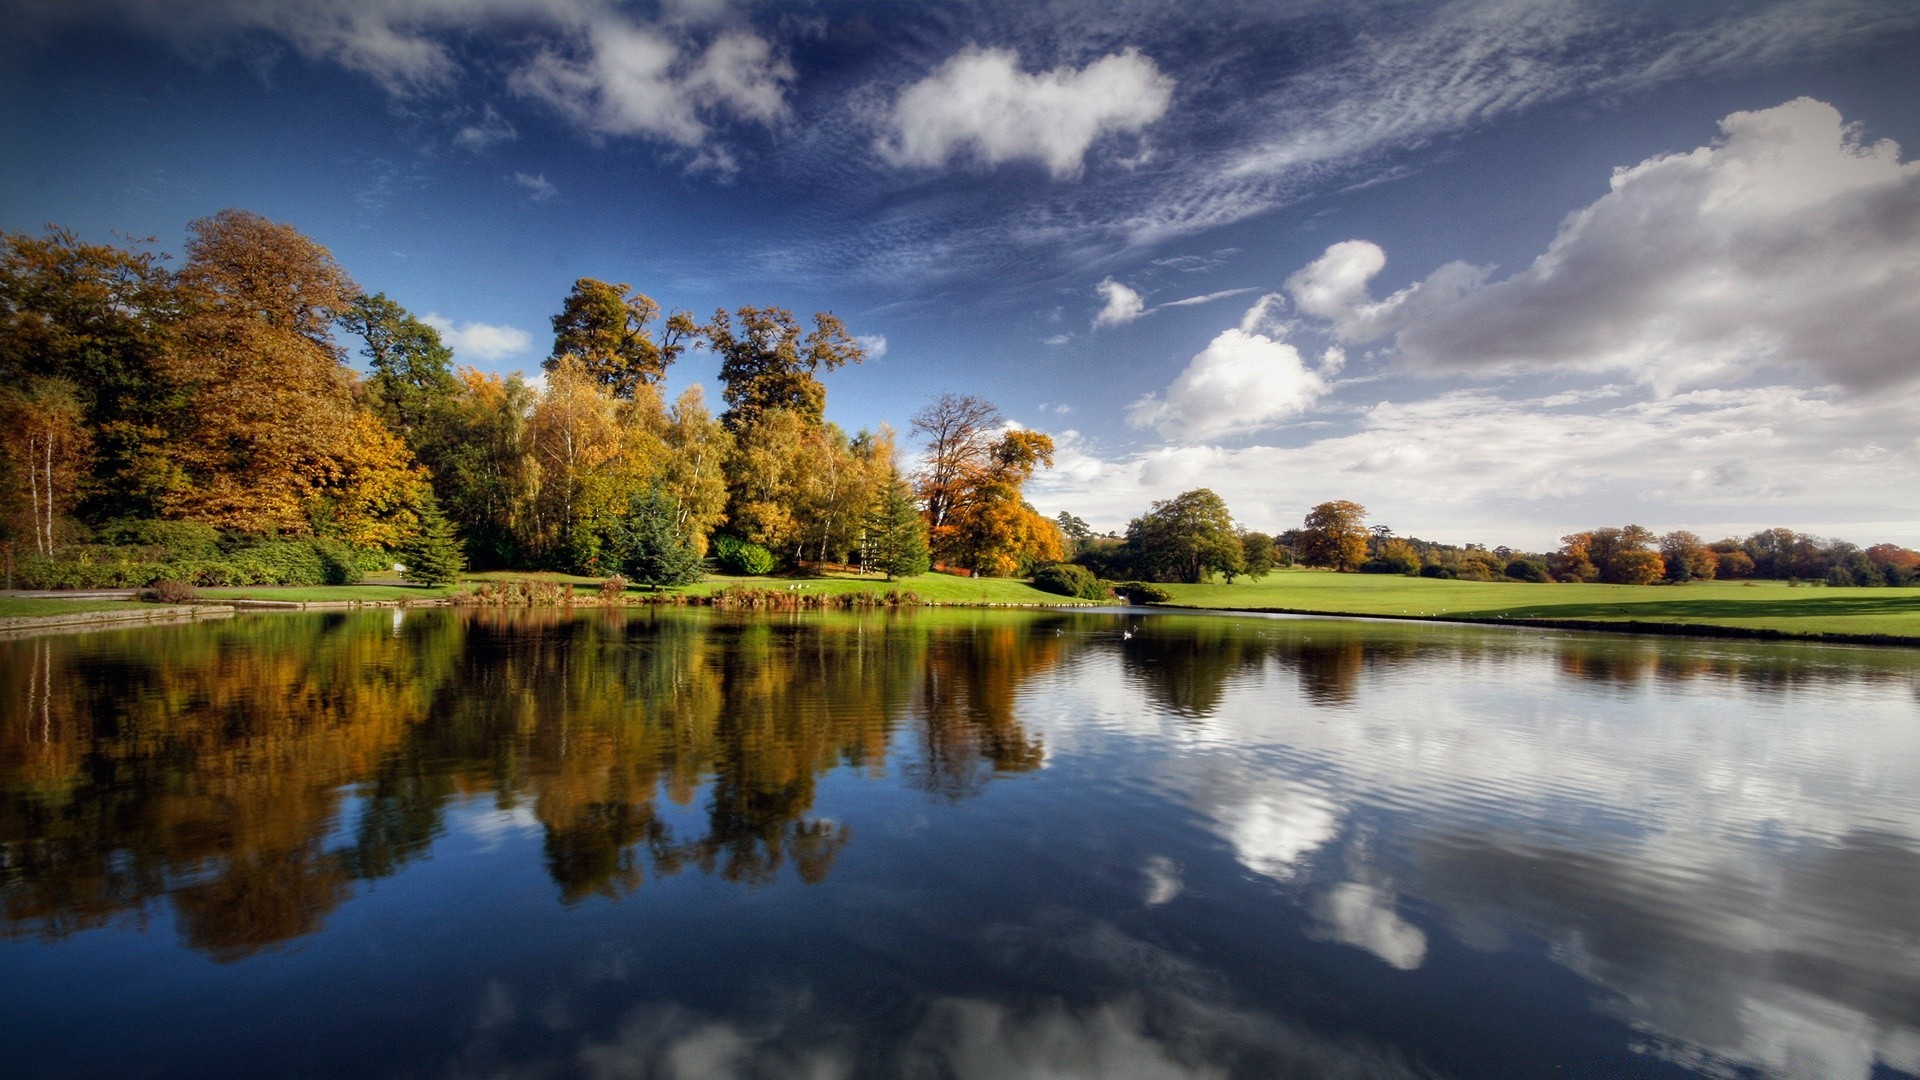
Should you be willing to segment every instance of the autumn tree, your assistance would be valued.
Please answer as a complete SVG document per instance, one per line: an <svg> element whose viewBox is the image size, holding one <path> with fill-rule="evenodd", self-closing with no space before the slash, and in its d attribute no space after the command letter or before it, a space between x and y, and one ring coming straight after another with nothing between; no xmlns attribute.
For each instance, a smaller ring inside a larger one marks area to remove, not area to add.
<svg viewBox="0 0 1920 1080"><path fill-rule="evenodd" d="M1365 561L1370 534L1364 523L1367 510L1362 506L1349 501L1340 500L1320 503L1306 515L1295 551L1305 565L1331 568L1343 572L1355 571Z"/></svg>
<svg viewBox="0 0 1920 1080"><path fill-rule="evenodd" d="M666 319L659 342L654 341L652 325L661 312L658 303L623 283L613 284L589 278L577 279L559 314L552 318L555 340L551 356L542 364L548 371L569 358L615 398L631 399L640 385L658 385L664 378L666 368L681 354L687 341L700 332L691 315L678 311Z"/></svg>
<svg viewBox="0 0 1920 1080"><path fill-rule="evenodd" d="M166 493L181 481L168 441L186 425L186 389L170 378L169 365L179 313L175 281L155 252L81 241L72 231L55 227L44 236L0 233L0 385L31 397L39 379L61 380L70 387L86 430L89 453L76 513L95 519L157 516Z"/></svg>
<svg viewBox="0 0 1920 1080"><path fill-rule="evenodd" d="M1022 571L1037 563L1060 561L1066 557L1066 543L1056 523L1040 515L1021 495L1025 484L1039 469L1052 467L1054 441L1044 433L1018 429L1006 431L990 445L984 461L968 471L956 490L943 524L929 529L936 556L949 564L983 574L1006 575Z"/></svg>
<svg viewBox="0 0 1920 1080"><path fill-rule="evenodd" d="M244 532L310 532L309 503L324 487L343 479L334 459L355 435L352 377L329 334L337 317L347 312L360 291L324 248L290 227L244 211L229 210L191 223L186 263L179 276L183 314L180 347L173 355L174 378L191 391L191 421L175 452L186 482L166 494L166 508L177 515Z"/></svg>
<svg viewBox="0 0 1920 1080"><path fill-rule="evenodd" d="M1005 421L996 406L982 398L944 393L912 418L910 431L926 445L922 467L915 476L916 494L925 507L930 527L937 533L946 526L955 505L965 500L984 474L991 470L993 449Z"/></svg>
<svg viewBox="0 0 1920 1080"><path fill-rule="evenodd" d="M471 563L484 568L525 565L530 561L523 542L532 494L537 490L540 473L531 452L528 422L537 394L518 374L504 378L468 368L459 371L460 391L448 406L444 443L433 479L440 502L465 539Z"/></svg>
<svg viewBox="0 0 1920 1080"><path fill-rule="evenodd" d="M730 315L724 308L717 310L712 320L697 329L701 341L721 358L720 378L725 387L723 396L728 406L721 419L735 433L756 425L769 410L780 409L794 413L810 425L823 422L826 389L816 375L864 359L864 351L848 334L841 320L829 313L815 314L813 331L805 332L788 309L746 307Z"/></svg>
<svg viewBox="0 0 1920 1080"><path fill-rule="evenodd" d="M1211 490L1202 488L1153 503L1147 513L1129 523L1126 533L1136 573L1144 580L1198 583L1214 570L1231 575L1244 571L1244 550L1224 501Z"/></svg>
<svg viewBox="0 0 1920 1080"><path fill-rule="evenodd" d="M1718 566L1717 554L1711 550L1701 538L1692 532L1677 530L1664 535L1659 539L1659 551L1665 565L1665 575L1669 581L1713 580Z"/></svg>
<svg viewBox="0 0 1920 1080"><path fill-rule="evenodd" d="M706 554L708 537L726 518L727 488L725 466L734 446L732 434L706 408L702 388L697 383L684 392L674 403L663 434L666 456L660 488L675 506L676 526L688 537L699 555Z"/></svg>
<svg viewBox="0 0 1920 1080"><path fill-rule="evenodd" d="M597 506L595 495L604 495L603 476L615 465L623 446L617 403L580 364L568 358L549 372L546 388L533 407L525 436L533 467L534 488L520 523L525 548L538 562L590 572L601 569L591 565L595 535L582 527Z"/></svg>
<svg viewBox="0 0 1920 1080"><path fill-rule="evenodd" d="M1649 584L1660 579L1665 574L1665 565L1660 555L1651 548L1657 538L1651 531L1641 526L1629 525L1624 528L1601 528L1588 534L1587 552L1601 582L1616 584Z"/></svg>
<svg viewBox="0 0 1920 1080"><path fill-rule="evenodd" d="M46 378L31 381L25 390L8 389L0 392L0 419L6 433L2 446L12 521L24 525L38 555L52 555L62 529L79 498L89 465L91 438L75 387L64 379Z"/></svg>

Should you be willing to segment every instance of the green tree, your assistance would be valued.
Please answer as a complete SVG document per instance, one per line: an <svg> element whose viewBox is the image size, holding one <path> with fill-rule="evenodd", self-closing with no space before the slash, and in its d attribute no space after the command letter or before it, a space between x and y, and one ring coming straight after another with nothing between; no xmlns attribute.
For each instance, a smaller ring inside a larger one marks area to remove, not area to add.
<svg viewBox="0 0 1920 1080"><path fill-rule="evenodd" d="M925 519L917 506L910 485L895 472L882 489L866 519L866 539L868 563L886 574L887 580L924 574L930 569L931 559Z"/></svg>
<svg viewBox="0 0 1920 1080"><path fill-rule="evenodd" d="M1355 571L1365 561L1370 535L1365 525L1366 509L1348 500L1322 502L1311 510L1304 521L1296 551L1302 562L1309 566L1327 567L1343 572Z"/></svg>
<svg viewBox="0 0 1920 1080"><path fill-rule="evenodd" d="M1174 498L1153 503L1147 513L1129 523L1126 533L1136 569L1145 580L1199 582L1212 570L1231 575L1244 570L1244 550L1224 501L1209 489L1190 490Z"/></svg>
<svg viewBox="0 0 1920 1080"><path fill-rule="evenodd" d="M569 357L608 392L619 399L631 399L639 385L658 385L664 378L666 368L680 355L687 340L698 334L698 328L689 314L677 311L666 320L660 342L655 341L650 327L661 311L657 302L622 283L614 284L583 277L575 283L560 312L551 319L555 337L552 354L543 364L549 370Z"/></svg>
<svg viewBox="0 0 1920 1080"><path fill-rule="evenodd" d="M419 511L419 525L414 535L399 549L406 580L436 587L444 587L455 583L464 564L463 549L452 524L441 510L436 500L428 495Z"/></svg>
<svg viewBox="0 0 1920 1080"><path fill-rule="evenodd" d="M1081 542L1092 538L1094 534L1091 528L1085 520L1066 511L1062 511L1054 517L1056 524L1065 538L1077 545Z"/></svg>
<svg viewBox="0 0 1920 1080"><path fill-rule="evenodd" d="M610 553L623 574L636 583L658 587L688 584L701 579L700 558L689 539L677 524L678 508L658 487L633 496L626 515L613 527L610 538Z"/></svg>
<svg viewBox="0 0 1920 1080"><path fill-rule="evenodd" d="M436 419L443 416L451 401L459 394L460 386L451 369L452 353L434 328L422 322L383 294L357 296L340 319L342 326L363 339L362 355L368 360L369 373L365 383L369 406L377 417L405 442L416 457L433 466L438 455Z"/></svg>
<svg viewBox="0 0 1920 1080"><path fill-rule="evenodd" d="M723 396L728 406L721 419L735 433L756 425L765 412L776 409L790 410L815 426L823 421L826 393L816 374L865 359L864 350L849 336L843 323L830 313L815 314L813 331L804 333L791 312L782 308L737 308L738 327L725 309L718 309L711 321L698 329L702 341L721 358L720 378L725 387Z"/></svg>
<svg viewBox="0 0 1920 1080"><path fill-rule="evenodd" d="M1256 531L1244 531L1240 536L1243 557L1242 568L1247 577L1257 581L1272 571L1275 565L1275 553L1274 540L1270 535Z"/></svg>

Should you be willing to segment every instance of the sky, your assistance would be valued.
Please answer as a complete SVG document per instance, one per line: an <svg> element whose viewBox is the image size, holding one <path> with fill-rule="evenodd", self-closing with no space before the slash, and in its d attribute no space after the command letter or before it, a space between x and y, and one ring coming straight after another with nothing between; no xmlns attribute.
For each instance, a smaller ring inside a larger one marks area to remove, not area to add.
<svg viewBox="0 0 1920 1080"><path fill-rule="evenodd" d="M623 3L595 0L0 0L0 229L146 238L177 253L190 220L235 206L290 223L326 246L368 292L383 292L441 329L462 365L537 373L563 296L580 276L627 283L672 310L761 305L836 312L869 347L868 361L827 375L829 417L850 430L907 421L938 392L975 393L1057 440L1056 466L1030 486L1034 505L1117 530L1154 500L1209 486L1248 528L1285 530L1321 500L1353 499L1400 535L1547 551L1564 532L1630 522L1719 538L1777 524L1866 544L1920 536L1920 3L1208 3ZM699 382L717 402L716 360L694 352L669 373L671 392Z"/></svg>

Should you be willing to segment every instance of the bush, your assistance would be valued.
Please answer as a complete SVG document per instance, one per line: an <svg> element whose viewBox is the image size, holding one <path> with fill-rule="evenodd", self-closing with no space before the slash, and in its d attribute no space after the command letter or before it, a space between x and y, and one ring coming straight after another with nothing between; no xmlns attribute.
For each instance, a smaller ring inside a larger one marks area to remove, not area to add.
<svg viewBox="0 0 1920 1080"><path fill-rule="evenodd" d="M1831 587L1851 587L1857 584L1854 576L1845 566L1835 566L1829 572L1826 578L1826 584Z"/></svg>
<svg viewBox="0 0 1920 1080"><path fill-rule="evenodd" d="M171 560L195 557L218 556L221 535L214 527L200 522L129 519L121 519L102 526L96 533L96 539L103 544L124 547L164 547L166 556Z"/></svg>
<svg viewBox="0 0 1920 1080"><path fill-rule="evenodd" d="M1040 568L1033 576L1032 583L1035 587L1044 591L1070 597L1093 600L1104 600L1111 596L1112 590L1084 567L1066 563L1055 563Z"/></svg>
<svg viewBox="0 0 1920 1080"><path fill-rule="evenodd" d="M723 534L713 537L712 551L722 570L730 574L750 576L763 576L773 571L777 561L769 550L759 545L749 543L735 536Z"/></svg>
<svg viewBox="0 0 1920 1080"><path fill-rule="evenodd" d="M622 575L616 573L604 579L600 584L598 590L600 599L603 603L612 604L619 604L624 603L625 594L629 586L629 581Z"/></svg>
<svg viewBox="0 0 1920 1080"><path fill-rule="evenodd" d="M1114 583L1112 588L1133 603L1140 604L1163 603L1173 600L1172 594L1152 583L1133 581Z"/></svg>
<svg viewBox="0 0 1920 1080"><path fill-rule="evenodd" d="M197 591L190 583L174 579L164 579L155 582L139 594L142 600L170 604L181 604L193 602L198 599Z"/></svg>
<svg viewBox="0 0 1920 1080"><path fill-rule="evenodd" d="M1445 579L1452 579L1456 576L1454 570L1442 565L1434 564L1421 567L1418 575L1424 578Z"/></svg>
<svg viewBox="0 0 1920 1080"><path fill-rule="evenodd" d="M1359 571L1364 574L1409 574L1415 572L1416 566L1411 560L1391 557L1374 557L1361 564Z"/></svg>
<svg viewBox="0 0 1920 1080"><path fill-rule="evenodd" d="M1551 580L1546 565L1536 560L1517 559L1508 563L1505 569L1506 576L1517 581L1543 583Z"/></svg>

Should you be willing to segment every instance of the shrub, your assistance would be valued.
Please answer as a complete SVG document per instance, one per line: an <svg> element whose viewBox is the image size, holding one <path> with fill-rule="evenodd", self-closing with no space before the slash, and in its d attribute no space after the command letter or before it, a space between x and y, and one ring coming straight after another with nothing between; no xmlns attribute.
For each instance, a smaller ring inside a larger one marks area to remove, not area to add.
<svg viewBox="0 0 1920 1080"><path fill-rule="evenodd" d="M1517 581L1543 583L1551 580L1545 563L1535 560L1516 559L1508 563L1505 569L1506 576Z"/></svg>
<svg viewBox="0 0 1920 1080"><path fill-rule="evenodd" d="M169 604L180 604L193 602L199 597L195 589L190 583L174 579L164 579L155 582L139 594L143 600Z"/></svg>
<svg viewBox="0 0 1920 1080"><path fill-rule="evenodd" d="M1173 600L1172 594L1152 583L1133 581L1114 583L1113 590L1127 598L1130 602L1138 604L1163 603Z"/></svg>
<svg viewBox="0 0 1920 1080"><path fill-rule="evenodd" d="M1445 579L1452 579L1456 576L1454 569L1438 564L1422 566L1418 575L1424 578Z"/></svg>
<svg viewBox="0 0 1920 1080"><path fill-rule="evenodd" d="M712 552L723 571L732 574L750 576L762 576L772 572L777 562L772 553L762 546L749 543L735 536L722 534L713 537Z"/></svg>
<svg viewBox="0 0 1920 1080"><path fill-rule="evenodd" d="M1851 587L1857 584L1853 574L1845 566L1834 566L1829 572L1826 578L1826 584L1831 587Z"/></svg>
<svg viewBox="0 0 1920 1080"><path fill-rule="evenodd" d="M1415 564L1408 560L1385 557L1374 557L1361 564L1359 572L1365 574L1408 574L1414 572Z"/></svg>
<svg viewBox="0 0 1920 1080"><path fill-rule="evenodd" d="M619 604L624 602L624 598L630 582L622 575L616 573L606 578L600 583L598 591L600 599L603 603L612 604Z"/></svg>
<svg viewBox="0 0 1920 1080"><path fill-rule="evenodd" d="M1055 563L1040 568L1033 576L1032 583L1035 587L1044 591L1070 597L1093 600L1104 600L1111 596L1112 590L1084 567L1066 563Z"/></svg>
<svg viewBox="0 0 1920 1080"><path fill-rule="evenodd" d="M214 527L200 522L129 519L120 519L102 526L96 533L96 538L103 544L128 547L163 547L170 560L218 555L221 535Z"/></svg>

